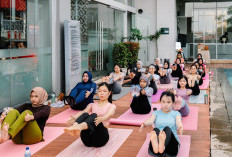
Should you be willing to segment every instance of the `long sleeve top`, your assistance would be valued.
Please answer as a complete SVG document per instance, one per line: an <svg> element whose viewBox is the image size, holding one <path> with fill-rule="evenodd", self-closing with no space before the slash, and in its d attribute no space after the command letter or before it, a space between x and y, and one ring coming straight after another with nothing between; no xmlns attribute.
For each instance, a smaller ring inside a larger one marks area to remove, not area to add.
<svg viewBox="0 0 232 157"><path fill-rule="evenodd" d="M29 110L33 113L34 119L35 120L36 120L42 132L43 132L46 122L49 116L51 111L51 107L48 105L43 105L39 107L33 107L32 104L27 103L23 105L22 105L17 108L16 108L20 113L20 115L23 111L28 110Z"/></svg>

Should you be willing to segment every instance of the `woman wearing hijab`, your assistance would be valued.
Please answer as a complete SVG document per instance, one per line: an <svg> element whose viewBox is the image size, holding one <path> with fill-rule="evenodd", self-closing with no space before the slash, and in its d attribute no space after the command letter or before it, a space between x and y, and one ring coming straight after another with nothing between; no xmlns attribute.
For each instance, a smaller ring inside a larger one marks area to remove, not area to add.
<svg viewBox="0 0 232 157"><path fill-rule="evenodd" d="M66 96L65 99L68 104L72 109L77 110L81 110L85 109L88 104L93 103L93 99L96 89L96 82L95 84L92 80L92 76L91 72L87 71L85 71L82 76L82 82L78 83L71 91L69 95L70 96Z"/></svg>
<svg viewBox="0 0 232 157"><path fill-rule="evenodd" d="M132 71L129 75L131 79L133 85L138 85L139 84L139 80L143 73L145 73L146 69L144 68L143 67L143 63L141 61L137 61L136 68L132 69Z"/></svg>
<svg viewBox="0 0 232 157"><path fill-rule="evenodd" d="M10 139L11 138L14 143L17 144L34 144L43 141L43 133L46 122L50 114L50 110L51 110L50 106L44 104L48 97L48 96L47 92L42 88L40 87L36 87L31 90L30 97L31 103L29 103L22 105L17 108L10 111L4 119L2 123L2 121L0 121L1 125L0 130L0 142L3 143Z"/></svg>
<svg viewBox="0 0 232 157"><path fill-rule="evenodd" d="M137 93L132 92L133 99L131 104L130 106L133 113L138 114L148 114L151 110L151 97L153 94L153 90L152 88L147 85L149 85L149 81L147 77L147 76L144 75L140 77L140 81L139 83L140 87L139 93L135 94Z"/></svg>

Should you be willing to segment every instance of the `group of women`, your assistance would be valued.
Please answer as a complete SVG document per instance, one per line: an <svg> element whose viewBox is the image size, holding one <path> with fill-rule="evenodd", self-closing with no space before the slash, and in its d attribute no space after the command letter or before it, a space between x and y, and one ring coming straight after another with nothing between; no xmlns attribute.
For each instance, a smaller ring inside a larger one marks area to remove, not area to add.
<svg viewBox="0 0 232 157"><path fill-rule="evenodd" d="M155 125L154 131L151 131L150 142L148 151L150 155L155 156L170 155L177 156L180 143L177 134L178 130L181 135L183 132L183 126L180 118L189 114L189 95L199 95L199 86L205 74L205 66L201 55L199 54L196 62L190 66L190 71L187 76L183 75L184 68L184 60L178 52L175 62L171 67L168 61L164 61L164 64L162 65L159 58L155 59L155 64L151 64L146 71L145 67L144 69L141 61L137 62L136 67L132 69L129 75L132 83L132 101L130 105L133 113L138 114L147 114L151 112L151 97L157 93L157 80L162 84L171 84L171 77L178 77L178 82L176 90L162 92L160 99L161 105L161 110L154 110L150 118L141 125L141 129L149 125ZM109 141L109 133L107 128L109 124L109 119L114 116L116 107L112 102L112 94L116 94L121 92L124 76L120 69L120 65L114 65L114 71L110 75L102 78L102 82L98 87L99 102L94 102L93 97L96 91L97 85L92 80L92 75L89 71L85 71L82 76L82 82L78 83L65 98L65 102L74 110L82 110L75 115L71 115L66 124L69 126L63 130L72 136L79 135L84 145L88 147L102 147ZM49 105L43 105L48 97L47 91L40 87L35 87L30 93L30 97L31 103L23 105L10 111L5 116L0 118L1 127L0 128L0 143L3 143L10 139L17 144L33 144L43 141L43 133L46 122L50 114L51 109Z"/></svg>

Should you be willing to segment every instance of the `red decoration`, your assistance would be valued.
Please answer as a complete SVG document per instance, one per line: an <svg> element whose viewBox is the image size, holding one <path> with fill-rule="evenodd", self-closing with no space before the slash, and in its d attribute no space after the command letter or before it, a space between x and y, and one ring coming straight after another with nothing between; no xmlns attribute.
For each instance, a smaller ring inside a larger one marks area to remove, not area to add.
<svg viewBox="0 0 232 157"><path fill-rule="evenodd" d="M25 11L26 9L26 0L15 0L15 3L16 11ZM1 1L0 6L0 8L12 8L12 5L11 0L0 0Z"/></svg>

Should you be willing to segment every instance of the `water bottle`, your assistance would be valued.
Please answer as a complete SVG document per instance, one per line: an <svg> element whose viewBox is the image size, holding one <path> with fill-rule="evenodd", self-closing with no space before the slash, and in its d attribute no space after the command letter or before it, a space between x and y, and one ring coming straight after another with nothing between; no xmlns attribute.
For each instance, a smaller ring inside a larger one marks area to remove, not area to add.
<svg viewBox="0 0 232 157"><path fill-rule="evenodd" d="M55 94L53 92L51 95L51 103L55 103Z"/></svg>
<svg viewBox="0 0 232 157"><path fill-rule="evenodd" d="M28 146L27 148L26 146L25 157L31 157L31 153Z"/></svg>
<svg viewBox="0 0 232 157"><path fill-rule="evenodd" d="M204 98L205 104L208 104L208 95L206 94L205 93Z"/></svg>

